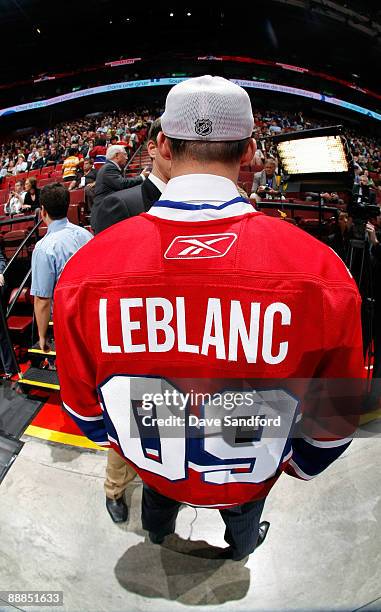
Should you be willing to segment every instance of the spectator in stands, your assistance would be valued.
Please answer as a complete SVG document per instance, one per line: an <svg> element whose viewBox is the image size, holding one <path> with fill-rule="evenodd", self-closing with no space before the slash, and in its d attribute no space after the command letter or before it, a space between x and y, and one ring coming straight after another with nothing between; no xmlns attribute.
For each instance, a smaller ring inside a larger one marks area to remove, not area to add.
<svg viewBox="0 0 381 612"><path fill-rule="evenodd" d="M33 162L34 161L38 159L38 152L37 147L34 146L29 154L27 158L28 169L30 169Z"/></svg>
<svg viewBox="0 0 381 612"><path fill-rule="evenodd" d="M129 139L129 143L133 150L135 151L136 147L137 149L138 141L138 136L135 131L136 130L132 130Z"/></svg>
<svg viewBox="0 0 381 612"><path fill-rule="evenodd" d="M367 177L368 181L368 186L374 188L375 186L373 179L369 176L369 172L366 168L366 170L364 170L363 175Z"/></svg>
<svg viewBox="0 0 381 612"><path fill-rule="evenodd" d="M17 159L17 162L13 170L13 174L16 174L26 172L27 168L27 163L25 160L25 156L22 154L20 154Z"/></svg>
<svg viewBox="0 0 381 612"><path fill-rule="evenodd" d="M14 176L15 174L15 163L12 159L8 162L7 167L7 176Z"/></svg>
<svg viewBox="0 0 381 612"><path fill-rule="evenodd" d="M40 191L37 186L37 179L33 176L29 176L25 182L25 189L26 193L24 198L23 211L35 211L40 205Z"/></svg>
<svg viewBox="0 0 381 612"><path fill-rule="evenodd" d="M282 129L277 123L275 120L271 122L271 124L269 128L270 133L275 134L281 133Z"/></svg>
<svg viewBox="0 0 381 612"><path fill-rule="evenodd" d="M4 161L1 161L0 164L0 179L3 180L7 175L7 166Z"/></svg>
<svg viewBox="0 0 381 612"><path fill-rule="evenodd" d="M50 153L46 156L46 165L48 166L52 166L57 164L61 162L61 156L59 152L58 151L56 146L51 145L50 149Z"/></svg>
<svg viewBox="0 0 381 612"><path fill-rule="evenodd" d="M128 218L149 210L153 203L159 199L170 177L170 163L161 156L157 147L157 136L161 129L161 123L159 118L151 126L148 137L147 149L152 162L152 170L145 181L141 184L134 187L115 192L105 197L98 207L95 215L92 215L93 228L96 234L117 222Z"/></svg>
<svg viewBox="0 0 381 612"><path fill-rule="evenodd" d="M76 179L77 171L80 166L80 160L77 154L78 152L77 148L71 147L69 150L69 156L64 160L62 169L63 181L72 183Z"/></svg>
<svg viewBox="0 0 381 612"><path fill-rule="evenodd" d="M250 197L259 202L266 193L273 196L279 193L277 182L276 167L276 161L271 158L267 158L264 163L264 168L261 172L255 173L252 188L252 193Z"/></svg>
<svg viewBox="0 0 381 612"><path fill-rule="evenodd" d="M69 186L69 190L77 189L87 187L85 186L93 187L95 186L96 176L97 173L93 165L93 160L90 158L85 159L83 165L83 169L79 166L77 170L76 178L71 182Z"/></svg>
<svg viewBox="0 0 381 612"><path fill-rule="evenodd" d="M0 320L0 357L4 372L4 378L10 378L18 372L13 361L11 349L6 333ZM4 271L8 263L5 256L1 244L0 247L0 298L4 307L5 284Z"/></svg>
<svg viewBox="0 0 381 612"><path fill-rule="evenodd" d="M83 138L79 138L78 143L78 152L84 157L82 158L86 158L87 155L89 150L89 145L85 142Z"/></svg>
<svg viewBox="0 0 381 612"><path fill-rule="evenodd" d="M95 140L95 145L89 152L89 157L93 159L97 169L106 162L107 141L104 137L100 137Z"/></svg>
<svg viewBox="0 0 381 612"><path fill-rule="evenodd" d="M34 308L39 337L39 344L42 351L49 351L47 335L52 306L53 294L55 286L66 262L78 249L89 241L93 236L85 229L68 222L67 215L69 204L69 192L61 183L53 183L44 187L41 191L41 217L48 228L47 233L36 245L32 255L32 278L31 293L34 297Z"/></svg>
<svg viewBox="0 0 381 612"><path fill-rule="evenodd" d="M42 146L38 150L38 157L33 160L29 169L32 170L40 169L46 165L47 161L45 150Z"/></svg>
<svg viewBox="0 0 381 612"><path fill-rule="evenodd" d="M13 190L11 190L7 201L4 206L4 212L9 215L15 214L19 214L23 209L24 205L24 201L26 193L24 189L24 183L21 179L16 181L15 185Z"/></svg>
<svg viewBox="0 0 381 612"><path fill-rule="evenodd" d="M355 203L360 204L367 204L374 205L376 202L376 196L375 191L370 188L369 183L368 176L364 174L360 175L360 180L359 184L355 184L353 188L353 198Z"/></svg>
<svg viewBox="0 0 381 612"><path fill-rule="evenodd" d="M94 203L92 210L92 227L97 213L97 208L102 202L105 197L111 193L139 185L148 176L149 171L145 168L138 178L124 178L122 173L127 161L127 154L123 146L119 145L112 145L107 150L106 156L107 160L105 164L98 170L96 181Z"/></svg>

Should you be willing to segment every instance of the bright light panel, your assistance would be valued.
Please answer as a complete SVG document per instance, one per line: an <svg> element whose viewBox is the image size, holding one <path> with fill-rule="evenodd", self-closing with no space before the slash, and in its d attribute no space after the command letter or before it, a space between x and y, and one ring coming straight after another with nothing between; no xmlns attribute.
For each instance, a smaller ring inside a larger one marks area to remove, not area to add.
<svg viewBox="0 0 381 612"><path fill-rule="evenodd" d="M348 164L343 143L340 136L323 136L303 139L298 139L277 143L277 150L285 173L292 175L296 174L323 173L339 173L348 171Z"/></svg>

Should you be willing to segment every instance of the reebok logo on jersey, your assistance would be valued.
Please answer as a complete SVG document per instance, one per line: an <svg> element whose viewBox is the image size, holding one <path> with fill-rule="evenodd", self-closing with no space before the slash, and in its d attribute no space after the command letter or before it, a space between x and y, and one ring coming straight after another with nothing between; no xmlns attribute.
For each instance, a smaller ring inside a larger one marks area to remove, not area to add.
<svg viewBox="0 0 381 612"><path fill-rule="evenodd" d="M190 259L213 258L222 257L226 255L236 240L238 235L232 233L226 233L222 234L215 234L184 236L177 236L170 244L164 255L165 259Z"/></svg>

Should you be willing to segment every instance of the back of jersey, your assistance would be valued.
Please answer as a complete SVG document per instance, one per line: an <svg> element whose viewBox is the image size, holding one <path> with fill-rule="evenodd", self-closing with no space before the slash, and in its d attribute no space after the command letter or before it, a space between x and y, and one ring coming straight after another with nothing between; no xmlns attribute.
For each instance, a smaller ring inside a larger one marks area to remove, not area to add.
<svg viewBox="0 0 381 612"><path fill-rule="evenodd" d="M133 464L145 482L163 494L183 502L210 507L231 506L265 496L283 469L302 478L315 476L343 451L349 440L313 444L306 450L307 439L292 441L302 411L305 379L361 377L363 371L358 292L344 264L325 246L286 223L257 213L239 197L210 212L201 213L179 203L163 203L137 218L122 222L100 234L77 254L66 267L55 294L55 320L59 334L56 340L60 381L64 405L86 434L99 444L110 444ZM165 207L171 214L159 214Z"/></svg>

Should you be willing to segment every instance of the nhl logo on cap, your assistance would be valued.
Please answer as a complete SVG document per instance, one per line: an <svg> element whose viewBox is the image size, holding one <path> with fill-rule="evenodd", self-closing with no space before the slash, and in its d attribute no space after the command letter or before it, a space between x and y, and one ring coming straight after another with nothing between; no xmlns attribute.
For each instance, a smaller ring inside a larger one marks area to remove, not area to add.
<svg viewBox="0 0 381 612"><path fill-rule="evenodd" d="M218 76L203 75L204 76L187 79L175 85L168 93L165 106L165 110L161 118L161 127L165 136L173 139L203 141L207 142L232 141L242 140L251 137L254 125L254 119L249 96L245 90L233 82Z"/></svg>
<svg viewBox="0 0 381 612"><path fill-rule="evenodd" d="M195 123L195 131L198 135L202 136L206 136L211 134L213 129L211 120L203 118L204 119L198 119Z"/></svg>

